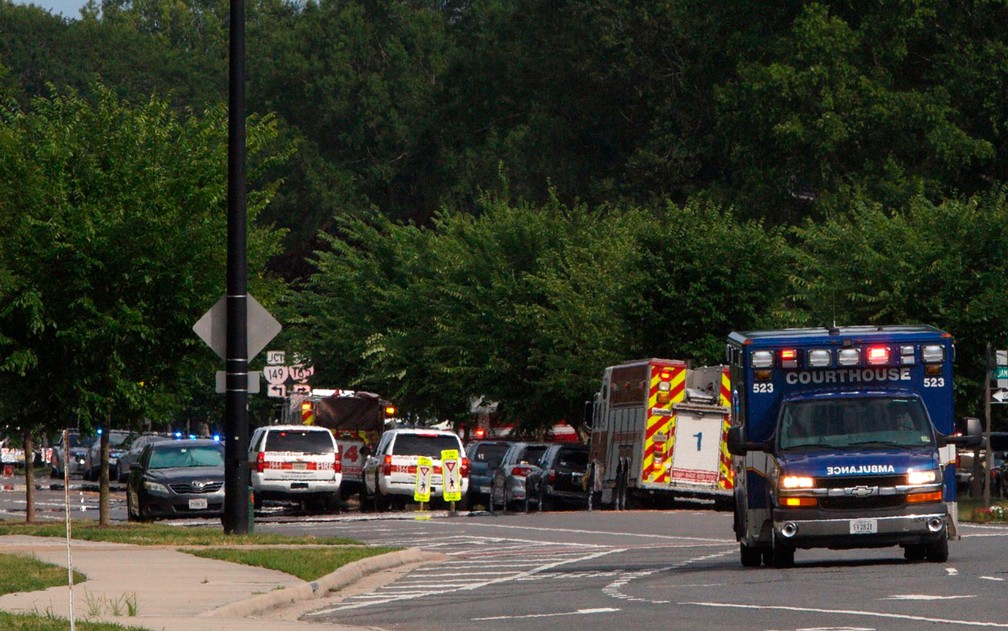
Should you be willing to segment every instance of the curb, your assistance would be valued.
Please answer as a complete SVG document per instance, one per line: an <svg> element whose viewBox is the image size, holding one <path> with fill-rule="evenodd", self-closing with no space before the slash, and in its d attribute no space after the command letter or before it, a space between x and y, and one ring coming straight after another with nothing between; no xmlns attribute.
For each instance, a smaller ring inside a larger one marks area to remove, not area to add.
<svg viewBox="0 0 1008 631"><path fill-rule="evenodd" d="M199 614L200 617L211 617L238 618L251 616L270 609L316 598L322 598L332 592L351 584L367 575L384 570L409 564L443 559L444 555L422 551L418 548L409 548L352 562L315 581L280 589L216 608Z"/></svg>

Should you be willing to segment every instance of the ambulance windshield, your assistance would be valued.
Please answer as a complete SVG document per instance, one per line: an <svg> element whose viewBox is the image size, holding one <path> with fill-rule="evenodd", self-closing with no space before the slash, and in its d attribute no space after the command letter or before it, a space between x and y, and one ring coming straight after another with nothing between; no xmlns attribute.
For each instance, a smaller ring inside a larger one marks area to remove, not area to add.
<svg viewBox="0 0 1008 631"><path fill-rule="evenodd" d="M934 435L922 402L918 398L885 396L865 397L848 397L805 399L786 402L781 412L778 428L780 450L826 448L903 448L933 445Z"/></svg>

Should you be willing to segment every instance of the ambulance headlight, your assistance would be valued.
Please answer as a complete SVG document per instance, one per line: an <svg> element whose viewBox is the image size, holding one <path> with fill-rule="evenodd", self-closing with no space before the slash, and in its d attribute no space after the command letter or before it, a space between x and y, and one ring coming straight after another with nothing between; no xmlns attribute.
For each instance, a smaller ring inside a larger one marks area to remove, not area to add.
<svg viewBox="0 0 1008 631"><path fill-rule="evenodd" d="M936 469L930 469L932 470L913 471L909 471L907 475L907 483L910 485L918 485L931 484L939 481L940 472Z"/></svg>
<svg viewBox="0 0 1008 631"><path fill-rule="evenodd" d="M922 347L921 355L924 363L941 363L944 359L944 348L940 345L926 345Z"/></svg>
<svg viewBox="0 0 1008 631"><path fill-rule="evenodd" d="M772 367L773 363L773 353L770 351L754 351L751 358L751 367L755 369L766 368Z"/></svg>
<svg viewBox="0 0 1008 631"><path fill-rule="evenodd" d="M789 489L814 488L814 480L812 477L804 476L786 475L780 479L780 488L785 489Z"/></svg>

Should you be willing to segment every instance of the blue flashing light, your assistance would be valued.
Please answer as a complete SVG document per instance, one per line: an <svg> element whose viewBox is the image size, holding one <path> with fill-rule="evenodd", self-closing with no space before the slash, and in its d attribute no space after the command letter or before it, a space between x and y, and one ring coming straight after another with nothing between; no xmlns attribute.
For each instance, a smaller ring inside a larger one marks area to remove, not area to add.
<svg viewBox="0 0 1008 631"><path fill-rule="evenodd" d="M220 442L220 435L216 434L213 436L213 440L217 442Z"/></svg>
<svg viewBox="0 0 1008 631"><path fill-rule="evenodd" d="M174 437L177 439L181 439L182 437L182 433L180 432L175 432Z"/></svg>
<svg viewBox="0 0 1008 631"><path fill-rule="evenodd" d="M103 432L103 430L102 428L98 428L97 430L97 434L100 436Z"/></svg>

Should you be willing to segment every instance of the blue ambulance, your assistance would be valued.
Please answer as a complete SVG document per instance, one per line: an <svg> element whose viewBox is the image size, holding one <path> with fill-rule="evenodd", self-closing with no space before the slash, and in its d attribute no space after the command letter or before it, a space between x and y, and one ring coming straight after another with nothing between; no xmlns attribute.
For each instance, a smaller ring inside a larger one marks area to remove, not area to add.
<svg viewBox="0 0 1008 631"><path fill-rule="evenodd" d="M844 549L901 546L908 561L946 562L949 538L958 538L955 463L956 445L974 444L980 436L979 419L966 419L966 435L956 435L953 402L954 339L947 333L926 325L860 326L732 332L726 346L732 386L732 427L727 438L735 477L734 526L743 566L792 567L796 549L825 548Z"/></svg>

